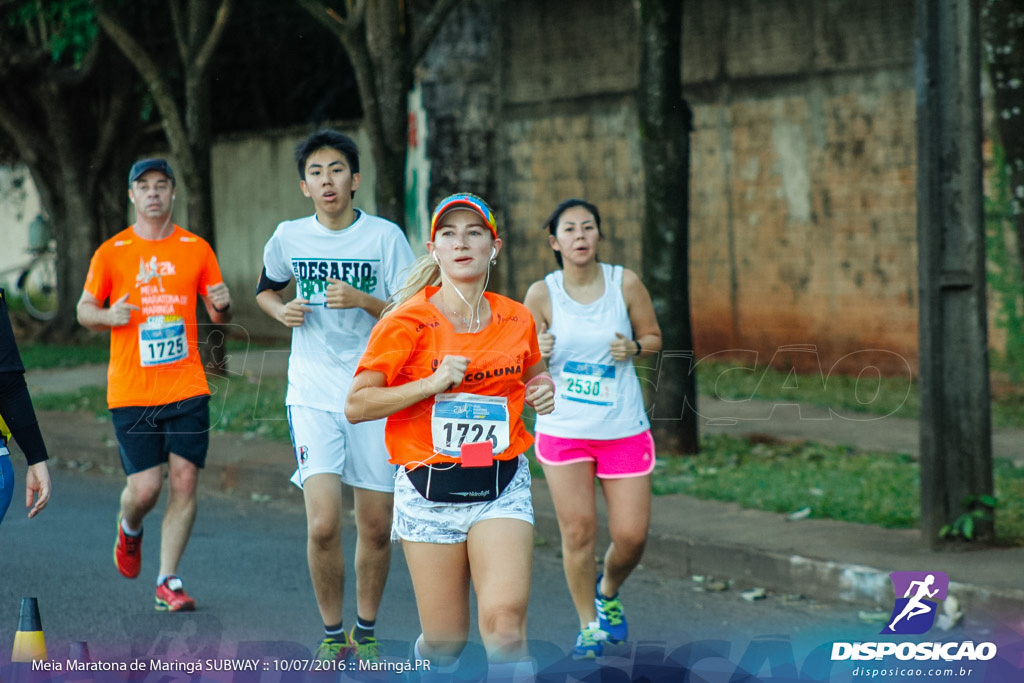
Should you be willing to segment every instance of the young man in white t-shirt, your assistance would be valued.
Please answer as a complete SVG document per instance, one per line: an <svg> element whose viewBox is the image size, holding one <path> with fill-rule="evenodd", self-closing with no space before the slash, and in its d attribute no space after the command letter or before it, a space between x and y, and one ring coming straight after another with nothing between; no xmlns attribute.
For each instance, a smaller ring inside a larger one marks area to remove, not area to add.
<svg viewBox="0 0 1024 683"><path fill-rule="evenodd" d="M390 541L394 480L384 443L384 419L352 426L344 416L344 405L352 378L371 331L388 299L401 285L414 255L399 226L354 208L351 201L360 183L358 150L351 138L330 129L311 134L295 148L303 195L313 199L315 215L280 223L264 248L264 268L257 289L257 303L265 313L293 330L286 402L297 466L293 481L303 489L307 519L307 560L326 635L315 653L319 659L378 659L374 628L390 562ZM357 593L357 621L350 634L344 630L342 615L345 565L341 544L342 480L353 489L357 535L355 562ZM286 303L280 292L294 277L297 297Z"/></svg>

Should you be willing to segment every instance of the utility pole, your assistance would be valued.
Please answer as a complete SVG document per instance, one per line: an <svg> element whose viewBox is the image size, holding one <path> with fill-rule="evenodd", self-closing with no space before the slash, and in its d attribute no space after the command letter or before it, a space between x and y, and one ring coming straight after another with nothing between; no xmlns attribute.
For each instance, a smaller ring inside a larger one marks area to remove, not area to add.
<svg viewBox="0 0 1024 683"><path fill-rule="evenodd" d="M692 113L682 95L680 64L683 9L679 0L641 0L637 4L641 45L640 74L637 96L644 175L643 272L662 331L663 349L659 356L657 388L651 408L652 430L659 452L681 455L698 453L699 447L696 383L689 287L689 137L692 126Z"/></svg>
<svg viewBox="0 0 1024 683"><path fill-rule="evenodd" d="M993 493L986 299L984 218L982 185L979 4L977 0L915 0L915 85L917 105L917 222L919 257L919 317L921 513L922 539L926 547L938 550L944 543L939 530L969 510L976 499ZM985 542L993 537L993 518L975 520L974 539Z"/></svg>

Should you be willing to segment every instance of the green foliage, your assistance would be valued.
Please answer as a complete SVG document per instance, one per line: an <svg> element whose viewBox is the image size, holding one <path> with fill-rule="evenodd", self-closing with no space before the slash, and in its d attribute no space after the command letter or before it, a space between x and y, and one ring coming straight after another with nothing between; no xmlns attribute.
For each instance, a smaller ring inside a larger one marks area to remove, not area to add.
<svg viewBox="0 0 1024 683"><path fill-rule="evenodd" d="M831 408L838 413L853 412L916 418L919 408L917 385L908 377L883 377L866 373L861 376L850 376L834 374L827 376L782 372L766 366L748 368L732 363L704 360L699 363L697 370L698 392L703 395L729 400L752 399L812 404Z"/></svg>
<svg viewBox="0 0 1024 683"><path fill-rule="evenodd" d="M919 416L919 392L917 383L905 377L851 376L833 375L824 379L820 376L778 371L768 367L746 368L730 363L715 361L701 361L697 370L699 394L726 400L745 400L782 401L827 407L840 414L855 412L915 419ZM1003 428L1024 428L1024 393L1008 393L993 400L991 406L993 426Z"/></svg>
<svg viewBox="0 0 1024 683"><path fill-rule="evenodd" d="M102 387L86 387L69 392L50 394L36 394L31 398L36 411L85 411L97 416L104 416L108 414L106 399L106 389Z"/></svg>
<svg viewBox="0 0 1024 683"><path fill-rule="evenodd" d="M104 339L102 343L73 346L46 344L31 344L19 343L19 351L26 369L35 370L75 367L88 364L107 363L109 359L109 346Z"/></svg>
<svg viewBox="0 0 1024 683"><path fill-rule="evenodd" d="M234 376L226 378L210 378L211 398L210 407L212 428L216 432L240 433L248 437L257 436L286 443L291 441L285 406L287 381L285 377L269 376L260 378Z"/></svg>
<svg viewBox="0 0 1024 683"><path fill-rule="evenodd" d="M1019 391L1000 397L992 402L992 422L994 426L1020 428L1024 427L1024 392Z"/></svg>
<svg viewBox="0 0 1024 683"><path fill-rule="evenodd" d="M910 456L903 454L866 454L844 447L805 442L757 442L721 435L711 435L701 439L701 455L659 459L653 485L656 494L681 493L701 498L735 502L745 507L781 513L810 509L810 517L873 524L890 528L913 528L919 517L919 467Z"/></svg>
<svg viewBox="0 0 1024 683"><path fill-rule="evenodd" d="M963 505L966 511L951 523L943 526L939 533L941 538L960 538L967 541L975 539L975 530L979 523L985 522L984 526L991 526L997 504L997 499L991 496L971 496L965 498Z"/></svg>
<svg viewBox="0 0 1024 683"><path fill-rule="evenodd" d="M994 168L991 196L985 197L985 210L988 287L996 303L993 324L1006 332L1007 340L1003 362L1011 380L1018 382L1024 379L1024 281L1015 245L1016 239L1009 174L1004 149L996 143L993 153L993 164Z"/></svg>
<svg viewBox="0 0 1024 683"><path fill-rule="evenodd" d="M652 479L655 495L680 493L703 499L733 502L747 508L787 514L805 511L808 517L876 525L887 528L918 528L920 519L919 464L907 454L859 452L846 447L825 445L809 442L769 442L716 435L702 438L700 455L680 457L659 457ZM997 459L994 464L995 494L1001 502L995 520L996 540L1003 545L1024 546L1024 469L1005 459ZM979 520L991 518L996 506L996 497L982 496L971 500L972 511L955 529L965 538L972 538Z"/></svg>
<svg viewBox="0 0 1024 683"><path fill-rule="evenodd" d="M11 27L22 27L39 43L47 47L55 64L68 58L75 66L79 66L92 45L99 31L98 23L90 0L33 0L22 3L11 17L10 22Z"/></svg>

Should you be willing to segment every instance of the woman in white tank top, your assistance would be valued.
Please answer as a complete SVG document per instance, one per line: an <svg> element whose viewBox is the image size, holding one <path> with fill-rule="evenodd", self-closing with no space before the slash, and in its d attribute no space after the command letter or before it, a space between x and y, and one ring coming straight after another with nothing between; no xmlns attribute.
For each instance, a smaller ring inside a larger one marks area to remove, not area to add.
<svg viewBox="0 0 1024 683"><path fill-rule="evenodd" d="M538 416L535 429L535 452L542 465L556 509L561 533L564 570L581 625L572 656L579 659L601 657L605 643L626 641L629 633L618 594L621 585L639 562L646 540L650 517L651 475L655 462L654 445L633 360L660 352L662 340L650 295L634 271L598 262L597 249L602 238L598 208L581 199L568 199L557 207L546 224L551 246L561 269L530 285L524 302L536 321L540 348L556 384L556 408L550 415ZM597 529L594 477L598 477L607 505L611 543L605 553L603 574L598 576L594 559Z"/></svg>

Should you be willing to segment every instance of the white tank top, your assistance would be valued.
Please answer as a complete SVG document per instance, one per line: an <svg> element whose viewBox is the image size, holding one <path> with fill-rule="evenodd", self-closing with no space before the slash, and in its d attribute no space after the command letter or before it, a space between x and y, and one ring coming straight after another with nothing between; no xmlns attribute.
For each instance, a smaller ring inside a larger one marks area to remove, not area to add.
<svg viewBox="0 0 1024 683"><path fill-rule="evenodd" d="M537 417L535 431L546 435L567 438L608 440L634 436L650 428L639 383L632 359L616 362L611 358L610 345L617 331L632 340L633 332L622 290L623 267L600 263L604 279L604 293L598 300L584 305L572 299L565 291L563 272L559 270L545 276L551 304L551 323L548 331L556 337L553 352L548 364L556 385L556 406L553 413Z"/></svg>

